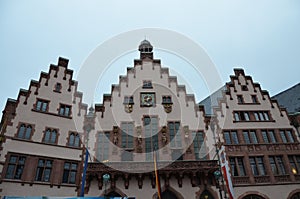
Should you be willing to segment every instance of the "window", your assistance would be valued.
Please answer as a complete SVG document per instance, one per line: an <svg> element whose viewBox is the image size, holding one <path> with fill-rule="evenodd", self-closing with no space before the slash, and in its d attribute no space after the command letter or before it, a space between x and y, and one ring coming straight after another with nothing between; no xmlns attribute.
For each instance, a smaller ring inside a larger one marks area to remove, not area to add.
<svg viewBox="0 0 300 199"><path fill-rule="evenodd" d="M226 144L231 144L231 140L229 132L224 132L224 139Z"/></svg>
<svg viewBox="0 0 300 199"><path fill-rule="evenodd" d="M224 134L225 143L228 144L239 144L238 135L237 137L237 132L235 131L230 131L232 132L225 131Z"/></svg>
<svg viewBox="0 0 300 199"><path fill-rule="evenodd" d="M244 103L243 96L241 95L237 95L237 100L239 104L243 104Z"/></svg>
<svg viewBox="0 0 300 199"><path fill-rule="evenodd" d="M249 113L248 112L244 112L244 117L245 121L250 121Z"/></svg>
<svg viewBox="0 0 300 199"><path fill-rule="evenodd" d="M242 85L242 87L241 85L242 91L248 91L248 89L246 85Z"/></svg>
<svg viewBox="0 0 300 199"><path fill-rule="evenodd" d="M247 111L237 111L239 112L234 112L235 121L250 121L250 113Z"/></svg>
<svg viewBox="0 0 300 199"><path fill-rule="evenodd" d="M59 110L59 115L64 116L65 116L69 117L71 113L71 106L67 105L61 104Z"/></svg>
<svg viewBox="0 0 300 199"><path fill-rule="evenodd" d="M134 123L132 122L122 122L121 125L121 130L122 144L122 148L133 148L133 137L134 127Z"/></svg>
<svg viewBox="0 0 300 199"><path fill-rule="evenodd" d="M262 137L265 143L269 143L270 142L266 131L261 131Z"/></svg>
<svg viewBox="0 0 300 199"><path fill-rule="evenodd" d="M266 175L263 159L263 157L249 157L250 164L252 172L254 176L262 175Z"/></svg>
<svg viewBox="0 0 300 199"><path fill-rule="evenodd" d="M143 83L143 88L153 88L152 85L152 84L151 80L144 80Z"/></svg>
<svg viewBox="0 0 300 199"><path fill-rule="evenodd" d="M250 133L248 131L244 131L243 134L245 143L248 144L252 143L250 142L250 138L248 133Z"/></svg>
<svg viewBox="0 0 300 199"><path fill-rule="evenodd" d="M236 112L234 113L235 119L235 121L240 121L240 117L238 112Z"/></svg>
<svg viewBox="0 0 300 199"><path fill-rule="evenodd" d="M18 130L17 137L18 138L25 139L29 140L31 137L32 130L32 126L30 125L25 124L21 124Z"/></svg>
<svg viewBox="0 0 300 199"><path fill-rule="evenodd" d="M282 156L270 156L269 159L272 171L274 175L284 175L286 174L285 169L282 158Z"/></svg>
<svg viewBox="0 0 300 199"><path fill-rule="evenodd" d="M38 99L36 103L36 105L35 110L43 112L47 112L48 110L49 101Z"/></svg>
<svg viewBox="0 0 300 199"><path fill-rule="evenodd" d="M54 91L57 92L61 92L62 87L61 83L56 83L55 86Z"/></svg>
<svg viewBox="0 0 300 199"><path fill-rule="evenodd" d="M233 144L239 144L238 137L237 136L237 132L233 131L231 133Z"/></svg>
<svg viewBox="0 0 300 199"><path fill-rule="evenodd" d="M78 133L73 132L71 133L70 133L69 137L68 146L77 147L81 146L80 145L80 137Z"/></svg>
<svg viewBox="0 0 300 199"><path fill-rule="evenodd" d="M134 100L133 96L125 96L124 99L123 104L134 104Z"/></svg>
<svg viewBox="0 0 300 199"><path fill-rule="evenodd" d="M100 132L98 133L97 144L97 148L96 155L97 161L101 162L103 161L107 161L109 158L109 151L110 139L109 141L110 133L108 132Z"/></svg>
<svg viewBox="0 0 300 199"><path fill-rule="evenodd" d="M280 131L280 135L283 143L287 143L288 142L284 131Z"/></svg>
<svg viewBox="0 0 300 199"><path fill-rule="evenodd" d="M261 131L263 139L265 143L276 143L277 141L276 136L275 138L275 134L273 130L267 130L269 131L265 130L263 130Z"/></svg>
<svg viewBox="0 0 300 199"><path fill-rule="evenodd" d="M243 158L241 157L230 157L229 160L231 168L231 172L233 176L245 176L245 170L243 162Z"/></svg>
<svg viewBox="0 0 300 199"><path fill-rule="evenodd" d="M276 143L277 141L273 130L269 130L271 131L268 131L268 134L270 139L272 143Z"/></svg>
<svg viewBox="0 0 300 199"><path fill-rule="evenodd" d="M300 155L296 155L292 156L289 156L289 161L291 170L293 174L299 174L300 170Z"/></svg>
<svg viewBox="0 0 300 199"><path fill-rule="evenodd" d="M288 138L289 142L294 143L294 141L295 143L294 138L291 131L287 130L289 131L286 131L286 134Z"/></svg>
<svg viewBox="0 0 300 199"><path fill-rule="evenodd" d="M291 131L287 131L281 130L280 133L281 138L283 143L287 143L289 142L293 143L294 141L293 135L292 135Z"/></svg>
<svg viewBox="0 0 300 199"><path fill-rule="evenodd" d="M43 159L39 159L38 161L38 165L36 173L35 181L39 181L48 182L50 181L51 174L53 161L51 160Z"/></svg>
<svg viewBox="0 0 300 199"><path fill-rule="evenodd" d="M77 163L66 162L65 164L64 162L64 169L62 183L64 183L75 184L76 180L77 167L78 167Z"/></svg>
<svg viewBox="0 0 300 199"><path fill-rule="evenodd" d="M48 128L48 130L47 128L44 136L44 142L46 143L50 143L55 144L57 141L57 136L58 138L57 131L58 130Z"/></svg>
<svg viewBox="0 0 300 199"><path fill-rule="evenodd" d="M257 104L258 103L257 96L255 95L251 95L252 103Z"/></svg>
<svg viewBox="0 0 300 199"><path fill-rule="evenodd" d="M8 166L7 169L6 173L5 178L10 179L21 179L23 172L24 167L26 158L25 156L11 155L9 158Z"/></svg>
<svg viewBox="0 0 300 199"><path fill-rule="evenodd" d="M258 121L269 121L270 120L269 113L270 112L264 111L257 111L259 112L254 112L255 120Z"/></svg>
<svg viewBox="0 0 300 199"><path fill-rule="evenodd" d="M205 149L206 147L204 143L204 133L202 132L192 132L193 141L194 149L195 158L196 160L205 159L206 153L206 149Z"/></svg>
<svg viewBox="0 0 300 199"><path fill-rule="evenodd" d="M153 156L151 152L157 150L158 148L158 118L156 117L150 116L146 116L143 121L144 125L145 133L145 147L146 157L146 161L149 161L153 160ZM157 152L157 159L159 159L158 155L160 155Z"/></svg>
<svg viewBox="0 0 300 199"><path fill-rule="evenodd" d="M255 131L250 131L250 136L252 143L257 144L258 142L257 138L256 133Z"/></svg>
<svg viewBox="0 0 300 199"><path fill-rule="evenodd" d="M170 146L174 148L181 148L181 139L180 126L180 122L168 122L168 127L170 138Z"/></svg>
<svg viewBox="0 0 300 199"><path fill-rule="evenodd" d="M171 96L163 96L162 99L162 104L172 104L172 100Z"/></svg>

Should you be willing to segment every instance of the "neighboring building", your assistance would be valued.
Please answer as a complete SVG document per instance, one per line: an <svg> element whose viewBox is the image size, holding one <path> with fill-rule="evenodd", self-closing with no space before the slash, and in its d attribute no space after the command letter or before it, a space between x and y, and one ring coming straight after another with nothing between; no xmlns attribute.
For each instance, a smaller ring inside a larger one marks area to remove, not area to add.
<svg viewBox="0 0 300 199"><path fill-rule="evenodd" d="M83 146L80 140L80 136L83 132L82 128L84 115L86 114L87 106L81 103L82 94L76 91L77 82L72 79L73 71L67 68L68 60L59 57L58 65L51 65L48 73L41 73L39 81L31 81L30 85L28 90L20 90L17 100L9 99L4 110L2 119L0 168L1 174L0 195L5 196L39 195L56 196L64 196L77 195L78 185L80 181Z"/></svg>
<svg viewBox="0 0 300 199"><path fill-rule="evenodd" d="M296 128L298 137L300 138L300 83L299 83L294 86L272 97L272 99L273 99L277 100L280 105L286 109L289 115L291 122L292 125Z"/></svg>
<svg viewBox="0 0 300 199"><path fill-rule="evenodd" d="M77 91L77 83L72 78L72 71L67 68L67 60L60 58L57 66L51 65L48 73L42 73L39 82L32 81L28 91L21 90L17 100L8 100L1 121L1 174L0 195L12 195L77 196L80 192L85 146L88 150L90 155L84 192L86 196L134 196L138 198L157 198L156 182L154 164L156 159L160 178L162 198L175 199L191 198L200 199L220 198L220 194L224 194L225 187L222 180L216 180L215 175L219 168L216 153L222 143L224 145L230 165L235 194L237 199L262 199L283 198L294 199L300 197L300 146L295 129L290 123L287 112L279 106L276 101L270 99L268 92L261 90L260 85L253 82L251 77L245 75L243 69L235 69L231 81L210 97L197 104L193 95L187 94L184 85L178 85L176 77L170 76L168 68L161 67L161 61L153 58L153 48L149 41L145 40L139 45L140 59L134 60L133 68L127 68L126 76L120 76L118 85L112 85L111 93L104 95L102 104L96 104L88 110L86 105L82 103L82 94Z"/></svg>
<svg viewBox="0 0 300 199"><path fill-rule="evenodd" d="M214 113L217 124L216 133L220 135L219 140L224 144L231 167L231 173L235 191L237 198L252 198L248 195L254 194L253 198L299 198L300 194L300 149L299 140L296 135L296 131L290 123L287 112L279 106L276 100L271 100L268 92L261 89L259 83L254 83L251 77L245 75L243 69L234 69L235 74L231 77L231 81L226 84L226 90L223 94L223 98L219 102L218 107L214 108Z"/></svg>

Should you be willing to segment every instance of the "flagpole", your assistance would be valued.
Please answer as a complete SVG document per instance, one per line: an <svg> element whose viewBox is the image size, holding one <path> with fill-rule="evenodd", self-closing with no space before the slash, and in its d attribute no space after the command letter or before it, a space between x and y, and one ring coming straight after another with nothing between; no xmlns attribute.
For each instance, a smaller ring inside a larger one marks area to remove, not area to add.
<svg viewBox="0 0 300 199"><path fill-rule="evenodd" d="M156 146L153 153L154 159L154 164L155 178L155 182L157 190L158 199L161 199L161 189L160 180L157 167L157 159L156 152L157 154L156 150Z"/></svg>
<svg viewBox="0 0 300 199"><path fill-rule="evenodd" d="M85 157L84 167L82 179L81 190L80 197L84 197L84 190L86 178L86 174L88 162L89 153L87 148L85 148L86 152Z"/></svg>

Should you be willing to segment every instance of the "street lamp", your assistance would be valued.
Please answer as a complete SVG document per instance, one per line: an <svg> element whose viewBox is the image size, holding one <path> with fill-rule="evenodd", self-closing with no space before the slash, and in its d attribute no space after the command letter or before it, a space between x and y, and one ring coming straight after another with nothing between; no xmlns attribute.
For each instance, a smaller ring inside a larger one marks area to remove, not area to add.
<svg viewBox="0 0 300 199"><path fill-rule="evenodd" d="M110 175L109 174L105 174L101 177L103 177L103 181L105 189L104 199L105 197L106 199L107 194L106 191L107 193L106 187L110 180Z"/></svg>

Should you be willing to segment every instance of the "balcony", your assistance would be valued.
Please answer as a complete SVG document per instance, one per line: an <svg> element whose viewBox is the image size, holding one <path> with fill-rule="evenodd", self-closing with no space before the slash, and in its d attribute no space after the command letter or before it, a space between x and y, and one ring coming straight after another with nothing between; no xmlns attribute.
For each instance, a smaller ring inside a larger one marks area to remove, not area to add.
<svg viewBox="0 0 300 199"><path fill-rule="evenodd" d="M233 184L236 185L245 185L250 184L250 181L248 176L237 176L233 177Z"/></svg>
<svg viewBox="0 0 300 199"><path fill-rule="evenodd" d="M256 176L254 177L255 183L270 183L270 176Z"/></svg>

